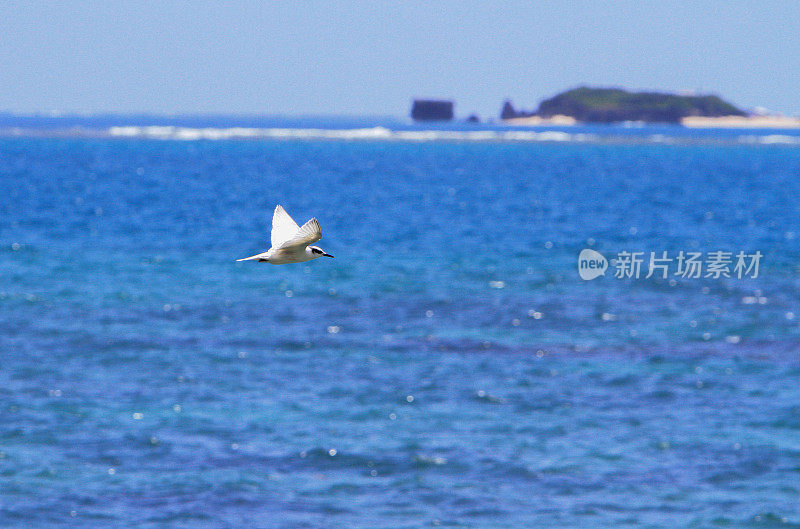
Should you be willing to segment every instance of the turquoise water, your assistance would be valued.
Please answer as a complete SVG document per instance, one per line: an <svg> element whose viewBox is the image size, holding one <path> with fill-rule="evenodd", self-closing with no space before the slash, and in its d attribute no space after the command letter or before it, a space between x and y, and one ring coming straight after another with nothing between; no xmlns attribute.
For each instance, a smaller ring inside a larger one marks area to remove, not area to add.
<svg viewBox="0 0 800 529"><path fill-rule="evenodd" d="M0 147L0 527L348 527L800 527L800 218L800 150L785 133L689 133L681 129L615 128L583 131L597 136L506 138L358 138L300 137L182 141L136 136L113 137L101 131L54 132L5 134ZM758 278L644 279L579 279L576 257L586 247L611 258L619 252L762 252ZM300 223L315 215L324 227L320 246L337 257L287 267L234 261L267 248L273 207L280 202ZM329 123L269 123L249 126L330 129Z"/></svg>

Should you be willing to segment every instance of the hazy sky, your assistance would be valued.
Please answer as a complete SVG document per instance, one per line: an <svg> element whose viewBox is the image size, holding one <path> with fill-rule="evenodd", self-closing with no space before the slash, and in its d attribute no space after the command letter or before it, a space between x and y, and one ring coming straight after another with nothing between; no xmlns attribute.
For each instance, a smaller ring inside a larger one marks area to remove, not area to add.
<svg viewBox="0 0 800 529"><path fill-rule="evenodd" d="M413 96L454 98L459 116L473 112L496 117L504 98L510 98L520 107L533 109L544 98L579 84L716 92L735 104L800 115L800 4L793 2L599 2L487 2L483 1L329 2L182 2L164 0L149 2L4 2L0 18L0 109L21 112L106 112L406 115Z"/></svg>

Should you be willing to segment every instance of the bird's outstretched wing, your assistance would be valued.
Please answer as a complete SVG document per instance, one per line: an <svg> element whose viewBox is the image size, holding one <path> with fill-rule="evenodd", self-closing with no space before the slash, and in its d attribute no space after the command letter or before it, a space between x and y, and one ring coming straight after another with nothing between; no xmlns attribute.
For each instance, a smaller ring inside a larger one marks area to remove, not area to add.
<svg viewBox="0 0 800 529"><path fill-rule="evenodd" d="M306 246L320 240L322 237L322 233L320 225L316 218L312 218L296 231L292 237L282 243L279 247L283 249L288 248L302 246Z"/></svg>
<svg viewBox="0 0 800 529"><path fill-rule="evenodd" d="M277 205L274 211L272 224L271 237L271 246L276 249L280 247L287 241L293 238L300 229L296 222L291 218L281 205Z"/></svg>

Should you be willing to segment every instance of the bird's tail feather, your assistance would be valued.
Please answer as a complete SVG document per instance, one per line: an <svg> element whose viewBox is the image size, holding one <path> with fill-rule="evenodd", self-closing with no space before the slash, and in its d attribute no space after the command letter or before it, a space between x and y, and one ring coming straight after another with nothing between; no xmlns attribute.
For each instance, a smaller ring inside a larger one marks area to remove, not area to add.
<svg viewBox="0 0 800 529"><path fill-rule="evenodd" d="M237 262L242 261L253 260L264 259L266 254L262 253L260 254L254 255L246 258L238 259L237 258Z"/></svg>

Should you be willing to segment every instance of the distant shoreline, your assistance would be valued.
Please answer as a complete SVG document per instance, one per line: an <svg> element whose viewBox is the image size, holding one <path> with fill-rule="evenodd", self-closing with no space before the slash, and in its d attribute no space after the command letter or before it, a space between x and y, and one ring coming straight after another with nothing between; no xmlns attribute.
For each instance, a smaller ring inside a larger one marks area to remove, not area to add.
<svg viewBox="0 0 800 529"><path fill-rule="evenodd" d="M563 115L556 115L551 117L532 116L522 117L518 117L501 120L501 123L517 126L567 126L582 125L574 117Z"/></svg>
<svg viewBox="0 0 800 529"><path fill-rule="evenodd" d="M712 117L692 116L686 117L681 120L681 125L690 128L741 128L790 129L800 129L800 118L786 116L754 115L752 116L730 116Z"/></svg>
<svg viewBox="0 0 800 529"><path fill-rule="evenodd" d="M710 129L726 129L730 128L753 129L800 129L800 118L785 116L755 115L751 116L724 116L716 117L694 116L681 118L680 125L687 128ZM561 115L557 115L550 117L533 116L513 118L501 120L502 124L513 126L576 126L589 125L593 123L580 122L571 116ZM647 125L657 125L660 123L643 122Z"/></svg>

